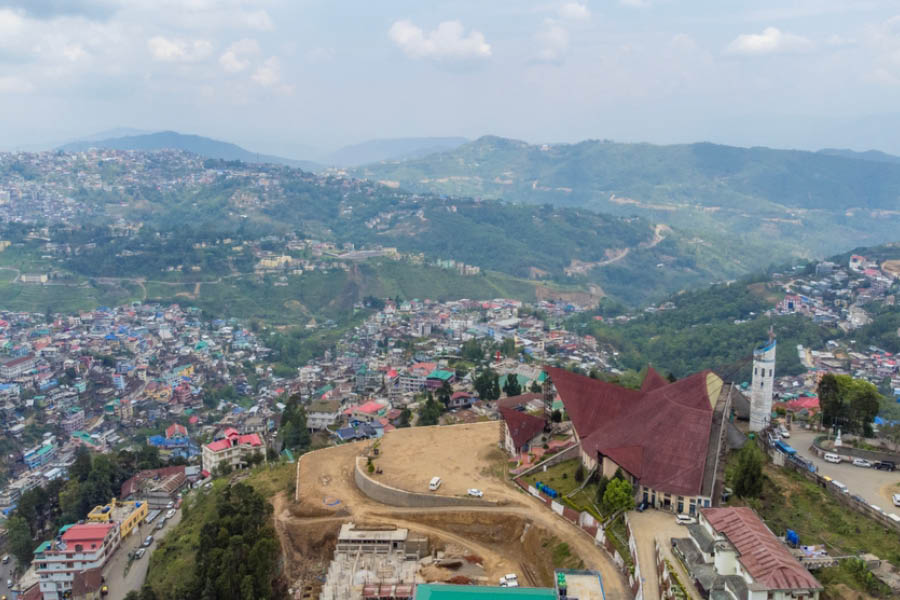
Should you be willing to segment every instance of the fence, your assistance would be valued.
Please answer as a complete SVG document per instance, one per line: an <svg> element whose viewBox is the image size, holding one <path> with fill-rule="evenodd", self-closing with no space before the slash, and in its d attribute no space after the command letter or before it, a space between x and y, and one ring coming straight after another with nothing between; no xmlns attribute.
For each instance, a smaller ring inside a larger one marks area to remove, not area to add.
<svg viewBox="0 0 900 600"><path fill-rule="evenodd" d="M519 478L512 480L525 492L540 500L553 511L592 537L596 545L604 549L611 558L616 567L628 582L629 587L635 600L642 600L643 593L640 568L635 539L632 533L630 523L625 515L625 525L628 536L626 543L631 553L633 565L633 571L629 569L624 558L620 554L611 540L607 537L603 527L592 514L586 511L578 511L555 500L533 486L530 486Z"/></svg>
<svg viewBox="0 0 900 600"><path fill-rule="evenodd" d="M891 452L875 451L854 448L850 446L841 446L840 448L826 449L819 445L825 439L824 435L816 438L810 448L810 450L816 453L820 458L826 453L832 453L840 455L843 460L852 460L852 458L863 458L872 461L889 461L900 465L900 455Z"/></svg>
<svg viewBox="0 0 900 600"><path fill-rule="evenodd" d="M830 484L830 480L817 473L815 465L799 456L787 456L780 452L772 446L767 445L761 434L758 438L762 447L772 455L773 461L780 466L793 470L822 488L841 504L863 515L874 519L881 524L900 533L900 522L893 520L885 513L875 509L864 500L859 500L849 493L842 491ZM822 449L817 447L814 442L810 450L817 453L825 453Z"/></svg>
<svg viewBox="0 0 900 600"><path fill-rule="evenodd" d="M658 540L654 540L655 561L657 580L657 584L659 591L659 597L662 599L683 599L687 597L687 594L676 574L670 572L670 566L664 557L660 546Z"/></svg>

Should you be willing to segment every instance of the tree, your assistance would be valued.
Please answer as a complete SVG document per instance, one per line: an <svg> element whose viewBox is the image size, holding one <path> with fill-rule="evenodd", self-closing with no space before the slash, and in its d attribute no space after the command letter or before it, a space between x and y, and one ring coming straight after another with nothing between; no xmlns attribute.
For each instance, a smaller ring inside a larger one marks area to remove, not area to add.
<svg viewBox="0 0 900 600"><path fill-rule="evenodd" d="M426 401L419 411L419 417L417 425L423 426L438 425L441 413L441 405L435 400L430 391L427 394Z"/></svg>
<svg viewBox="0 0 900 600"><path fill-rule="evenodd" d="M872 384L863 380L852 380L846 393L848 400L848 410L853 429L864 436L869 437L873 436L872 424L880 409L879 399L880 395L876 387Z"/></svg>
<svg viewBox="0 0 900 600"><path fill-rule="evenodd" d="M597 504L603 506L603 500L606 489L610 481L609 478L604 475L600 475L597 479Z"/></svg>
<svg viewBox="0 0 900 600"><path fill-rule="evenodd" d="M518 375L514 373L509 373L506 378L506 382L503 387L503 390L509 397L521 395L522 389L518 379Z"/></svg>
<svg viewBox="0 0 900 600"><path fill-rule="evenodd" d="M19 564L24 566L29 565L33 557L33 552L35 545L29 525L21 516L15 515L9 519L6 525L7 531L7 542L11 552Z"/></svg>
<svg viewBox="0 0 900 600"><path fill-rule="evenodd" d="M562 420L562 414L560 410L558 409L554 409L551 414L551 421L554 423L560 423Z"/></svg>
<svg viewBox="0 0 900 600"><path fill-rule="evenodd" d="M496 373L490 369L485 369L476 376L473 383L476 391L482 401L498 400L500 396L498 378Z"/></svg>
<svg viewBox="0 0 900 600"><path fill-rule="evenodd" d="M404 407L401 411L398 424L398 428L403 428L410 427L410 422L412 414L408 407Z"/></svg>
<svg viewBox="0 0 900 600"><path fill-rule="evenodd" d="M540 384L535 378L530 385L529 391L532 393L540 393L542 392L542 388Z"/></svg>
<svg viewBox="0 0 900 600"><path fill-rule="evenodd" d="M507 357L513 357L516 353L516 349L515 340L512 336L504 339L500 346L500 350L503 355Z"/></svg>
<svg viewBox="0 0 900 600"><path fill-rule="evenodd" d="M90 473L92 465L91 455L86 446L80 445L75 452L74 464L69 469L69 476L80 481L85 481Z"/></svg>
<svg viewBox="0 0 900 600"><path fill-rule="evenodd" d="M473 338L463 343L461 350L461 355L463 359L476 363L482 361L484 358L484 352L479 341Z"/></svg>
<svg viewBox="0 0 900 600"><path fill-rule="evenodd" d="M630 510L634 507L634 501L633 492L631 484L623 479L617 479L613 478L606 487L603 497L603 505L607 512L614 513L619 511Z"/></svg>
<svg viewBox="0 0 900 600"><path fill-rule="evenodd" d="M437 400L442 403L445 409L450 406L449 405L452 394L452 388L447 380L443 380L441 385L437 391Z"/></svg>
<svg viewBox="0 0 900 600"><path fill-rule="evenodd" d="M844 409L837 377L833 374L824 374L817 388L817 392L822 410L823 416L823 425L827 427L836 427L841 419L844 417Z"/></svg>
<svg viewBox="0 0 900 600"><path fill-rule="evenodd" d="M761 450L754 443L748 443L739 451L737 467L734 474L734 490L736 495L742 498L758 497L763 490L763 475L762 470L764 461L764 457Z"/></svg>

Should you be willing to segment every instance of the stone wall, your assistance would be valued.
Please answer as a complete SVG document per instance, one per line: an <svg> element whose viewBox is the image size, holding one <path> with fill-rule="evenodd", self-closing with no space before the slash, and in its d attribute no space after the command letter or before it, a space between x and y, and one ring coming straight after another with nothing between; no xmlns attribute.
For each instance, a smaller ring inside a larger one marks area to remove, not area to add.
<svg viewBox="0 0 900 600"><path fill-rule="evenodd" d="M365 473L366 462L364 458L358 456L354 476L355 482L359 490L370 498L384 504L392 506L416 508L475 506L486 507L498 507L498 503L482 499L465 496L449 496L432 493L421 493L402 490L379 482Z"/></svg>

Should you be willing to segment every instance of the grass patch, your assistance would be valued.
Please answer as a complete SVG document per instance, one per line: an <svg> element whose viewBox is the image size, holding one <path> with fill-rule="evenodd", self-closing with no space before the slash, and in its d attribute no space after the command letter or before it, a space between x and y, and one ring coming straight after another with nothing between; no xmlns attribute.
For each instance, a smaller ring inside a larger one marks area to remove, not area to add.
<svg viewBox="0 0 900 600"><path fill-rule="evenodd" d="M553 569L584 569L584 562L573 553L568 543L560 541L557 537L548 537L542 541L542 546L550 551L552 561Z"/></svg>
<svg viewBox="0 0 900 600"><path fill-rule="evenodd" d="M526 476L522 479L531 486L538 481L542 482L557 491L561 496L565 496L582 484L575 480L575 474L580 464L580 459L574 458L557 464L547 468L547 472L539 471ZM591 507L596 503L597 493L597 486L593 483L589 483L581 490L568 498L574 505L586 508ZM588 473L584 472L586 478Z"/></svg>
<svg viewBox="0 0 900 600"><path fill-rule="evenodd" d="M825 588L825 598L841 598L845 597L842 586L880 598L891 598L891 589L876 578L867 568L864 562L858 559L851 559L840 562L837 566L823 569L815 574Z"/></svg>
<svg viewBox="0 0 900 600"><path fill-rule="evenodd" d="M610 523L606 530L606 534L616 549L625 561L626 567L630 570L633 568L634 562L628 546L628 536L623 516L620 516Z"/></svg>

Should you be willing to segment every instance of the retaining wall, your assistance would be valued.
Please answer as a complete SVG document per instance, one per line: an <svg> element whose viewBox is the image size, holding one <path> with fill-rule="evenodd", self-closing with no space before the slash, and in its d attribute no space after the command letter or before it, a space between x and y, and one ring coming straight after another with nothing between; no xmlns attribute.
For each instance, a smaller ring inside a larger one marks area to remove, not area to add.
<svg viewBox="0 0 900 600"><path fill-rule="evenodd" d="M850 446L844 446L834 449L826 449L821 446L822 437L817 437L810 448L821 458L826 453L832 453L840 455L845 460L852 460L852 458L863 458L872 461L890 461L900 465L900 454L881 451L873 451L854 448Z"/></svg>
<svg viewBox="0 0 900 600"><path fill-rule="evenodd" d="M365 458L357 457L354 476L355 482L359 490L370 498L386 505L402 507L417 508L466 506L496 507L500 506L498 503L482 499L458 496L450 496L428 493L409 492L378 482L364 471L366 463Z"/></svg>
<svg viewBox="0 0 900 600"><path fill-rule="evenodd" d="M515 475L516 478L522 477L543 469L545 467L549 467L571 459L580 457L578 444L577 443L553 455L541 462L536 464L522 472Z"/></svg>

